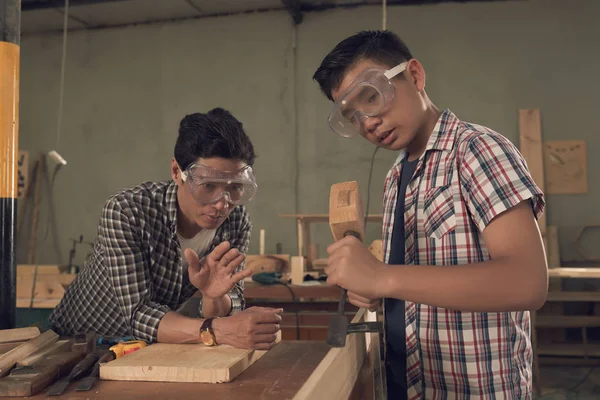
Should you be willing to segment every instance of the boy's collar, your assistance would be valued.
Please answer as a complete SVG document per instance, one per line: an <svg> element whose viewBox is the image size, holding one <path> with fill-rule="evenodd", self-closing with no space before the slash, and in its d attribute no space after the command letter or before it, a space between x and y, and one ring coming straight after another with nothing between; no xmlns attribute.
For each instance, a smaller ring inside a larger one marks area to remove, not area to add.
<svg viewBox="0 0 600 400"><path fill-rule="evenodd" d="M431 150L451 151L454 146L456 138L455 132L460 120L449 109L445 109L440 115L432 132L428 140L424 154ZM401 149L394 163L394 168L402 162L406 155L406 149Z"/></svg>

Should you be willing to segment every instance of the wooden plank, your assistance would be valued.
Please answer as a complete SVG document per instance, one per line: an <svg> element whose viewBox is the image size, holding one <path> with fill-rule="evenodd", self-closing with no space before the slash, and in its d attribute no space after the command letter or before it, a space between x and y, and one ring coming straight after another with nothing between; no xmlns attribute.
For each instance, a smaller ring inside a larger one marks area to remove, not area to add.
<svg viewBox="0 0 600 400"><path fill-rule="evenodd" d="M317 222L321 223L325 223L329 222L329 214L280 214L279 216L283 218L294 218L308 223ZM367 218L368 221L373 221L375 222L383 220L383 214L369 214Z"/></svg>
<svg viewBox="0 0 600 400"><path fill-rule="evenodd" d="M538 355L561 356L573 356L582 357L586 356L595 357L600 357L600 345L569 344L547 344L543 345L538 345Z"/></svg>
<svg viewBox="0 0 600 400"><path fill-rule="evenodd" d="M31 339L36 337L40 335L40 330L36 327L24 327L26 328L21 328L0 330L0 343L7 343L12 342L23 341Z"/></svg>
<svg viewBox="0 0 600 400"><path fill-rule="evenodd" d="M66 339L64 340L60 340L45 347L25 358L17 363L17 366L29 366L51 355L56 354L63 352L67 352L71 351L71 347L74 340Z"/></svg>
<svg viewBox="0 0 600 400"><path fill-rule="evenodd" d="M265 255L265 231L264 229L260 229L259 251L259 255Z"/></svg>
<svg viewBox="0 0 600 400"><path fill-rule="evenodd" d="M174 344L156 343L114 361L101 365L100 370L100 378L105 380L171 382L196 382L213 383L230 382L268 352L266 351L237 349L227 345L222 345L211 347L200 344ZM281 331L277 334L281 339Z"/></svg>
<svg viewBox="0 0 600 400"><path fill-rule="evenodd" d="M306 271L305 264L305 258L301 256L291 256L291 281L293 285L300 285L303 283L305 271Z"/></svg>
<svg viewBox="0 0 600 400"><path fill-rule="evenodd" d="M301 219L297 219L297 230L298 250L298 256L304 256L304 225Z"/></svg>
<svg viewBox="0 0 600 400"><path fill-rule="evenodd" d="M587 149L586 142L582 140L564 140L560 141L544 141L544 164L546 175L546 194L584 194L588 192L587 155Z"/></svg>
<svg viewBox="0 0 600 400"><path fill-rule="evenodd" d="M536 317L535 326L539 328L550 328L554 327L569 328L600 327L600 316L589 316L587 315L575 316L545 315L537 315Z"/></svg>
<svg viewBox="0 0 600 400"><path fill-rule="evenodd" d="M18 375L16 369L11 372L7 377L0 379L0 397L26 397L34 395L44 390L56 380L68 374L75 365L84 358L84 353L68 352L61 353L49 355L39 360L33 365L28 367L28 370L22 370ZM47 396L42 397L47 399Z"/></svg>
<svg viewBox="0 0 600 400"><path fill-rule="evenodd" d="M539 365L555 365L566 366L566 365L573 366L571 365L580 366L591 366L600 365L600 358L585 358L577 356L561 356L554 357L550 356L539 357Z"/></svg>
<svg viewBox="0 0 600 400"><path fill-rule="evenodd" d="M36 279L33 303L31 301L31 296L33 285L33 277L17 278L17 308L27 308L31 306L34 308L53 308L58 304L65 294L65 288L60 282L56 281L52 278L48 279L44 279L45 275L39 275L37 281Z"/></svg>
<svg viewBox="0 0 600 400"><path fill-rule="evenodd" d="M526 161L530 172L535 183L543 191L545 191L545 184L542 140L540 109L520 109L519 114L520 150ZM546 213L543 213L538 223L543 234L546 232Z"/></svg>
<svg viewBox="0 0 600 400"><path fill-rule="evenodd" d="M379 345L371 339L371 335L366 335L362 333L349 334L344 348L332 348L293 398L293 400L323 399L334 400L348 399L357 379L366 355L370 349L370 345ZM360 309L352 322L375 321L375 314L364 309Z"/></svg>
<svg viewBox="0 0 600 400"><path fill-rule="evenodd" d="M6 376L9 372L11 368L15 366L17 362L39 350L49 343L53 343L57 341L59 337L53 330L48 330L40 335L0 356L0 377Z"/></svg>
<svg viewBox="0 0 600 400"><path fill-rule="evenodd" d="M23 343L25 342L11 342L9 343L0 343L0 355L6 353L11 350L17 347Z"/></svg>
<svg viewBox="0 0 600 400"><path fill-rule="evenodd" d="M560 252L558 236L557 227L553 225L547 226L547 232L546 236L547 240L547 246L548 268L559 268L561 265L560 256Z"/></svg>
<svg viewBox="0 0 600 400"><path fill-rule="evenodd" d="M59 275L61 272L57 265L37 265L37 273L38 277L41 275ZM17 277L33 276L35 272L36 265L28 264L18 264L16 269Z"/></svg>
<svg viewBox="0 0 600 400"><path fill-rule="evenodd" d="M571 292L563 291L561 292L549 292L547 298L546 302L600 302L600 292Z"/></svg>
<svg viewBox="0 0 600 400"><path fill-rule="evenodd" d="M577 268L564 267L560 268L550 269L548 273L550 277L573 278L600 278L600 268Z"/></svg>

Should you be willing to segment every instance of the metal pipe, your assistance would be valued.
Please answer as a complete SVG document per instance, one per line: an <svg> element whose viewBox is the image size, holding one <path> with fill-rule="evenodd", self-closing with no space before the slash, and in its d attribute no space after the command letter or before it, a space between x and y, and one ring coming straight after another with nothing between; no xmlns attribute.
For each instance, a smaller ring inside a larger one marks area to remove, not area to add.
<svg viewBox="0 0 600 400"><path fill-rule="evenodd" d="M19 79L20 59L20 40L21 0L0 0L0 219L0 329L14 328L16 323L16 247L18 170L17 166L18 144Z"/></svg>

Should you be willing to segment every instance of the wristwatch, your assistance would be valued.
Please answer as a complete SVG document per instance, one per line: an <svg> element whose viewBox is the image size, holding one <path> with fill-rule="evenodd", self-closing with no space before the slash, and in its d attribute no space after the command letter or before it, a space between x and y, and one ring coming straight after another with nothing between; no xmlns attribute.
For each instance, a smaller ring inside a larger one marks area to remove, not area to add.
<svg viewBox="0 0 600 400"><path fill-rule="evenodd" d="M215 318L206 318L203 323L200 329L200 334L199 332L201 342L208 346L213 346L217 345L216 339L212 327L212 323Z"/></svg>

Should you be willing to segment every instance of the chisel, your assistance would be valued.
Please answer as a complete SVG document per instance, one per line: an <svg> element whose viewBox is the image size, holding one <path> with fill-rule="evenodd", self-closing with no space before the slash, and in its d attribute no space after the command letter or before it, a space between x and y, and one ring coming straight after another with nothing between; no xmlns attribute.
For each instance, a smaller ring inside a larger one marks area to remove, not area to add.
<svg viewBox="0 0 600 400"><path fill-rule="evenodd" d="M89 353L82 361L75 365L67 377L57 382L48 390L47 395L50 396L58 396L62 394L66 389L71 382L78 379L86 373L98 360L98 356L94 353Z"/></svg>

